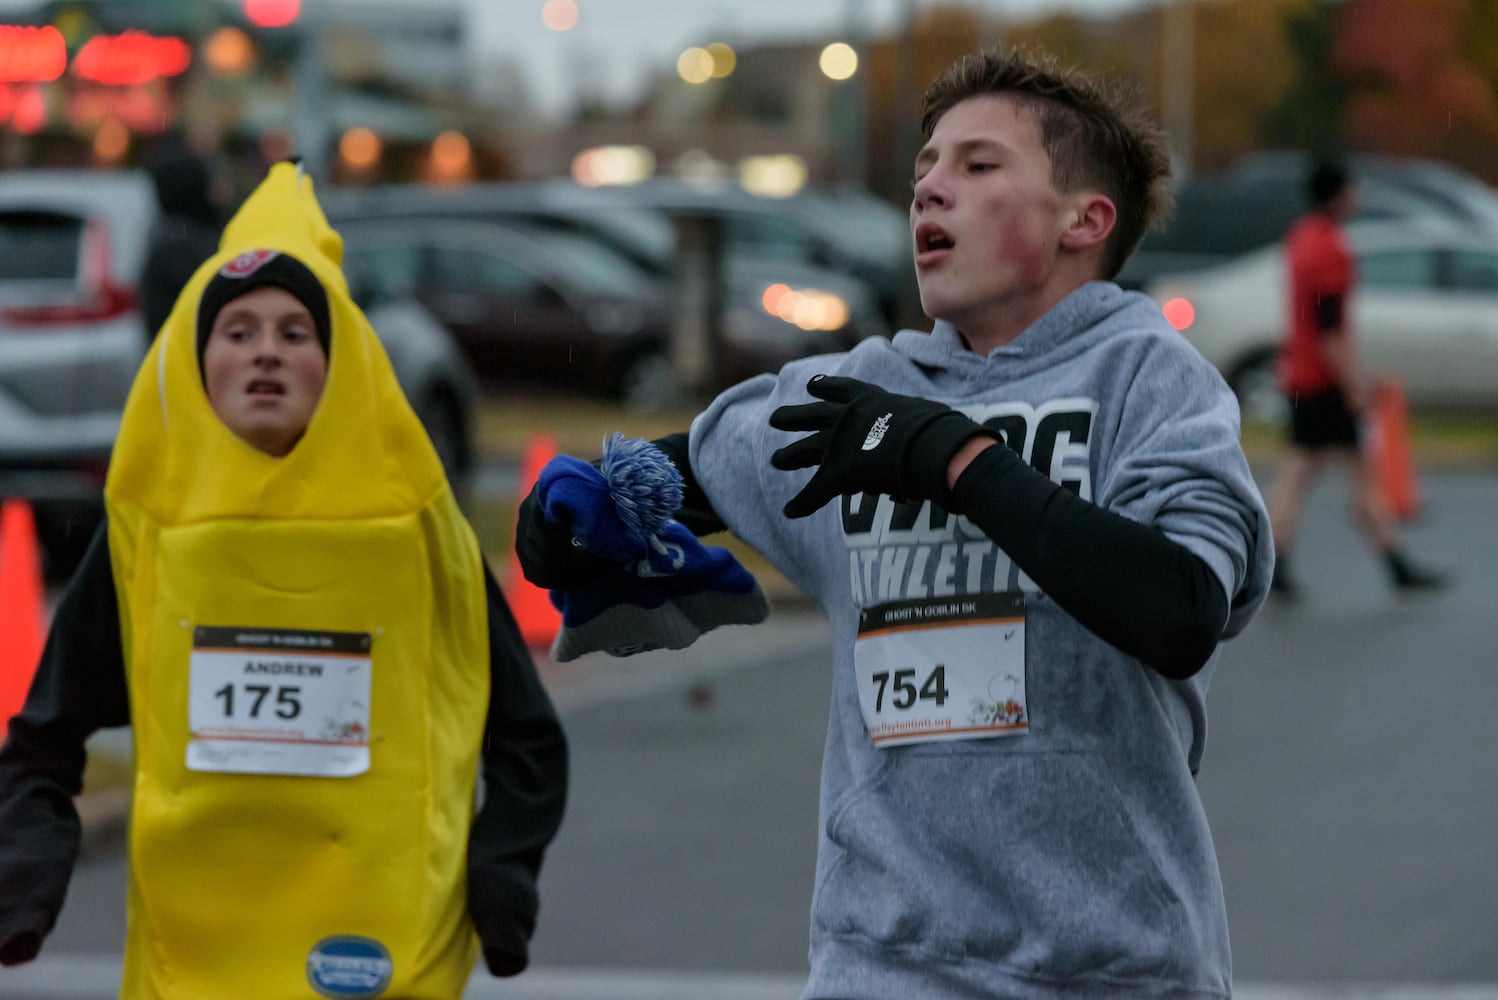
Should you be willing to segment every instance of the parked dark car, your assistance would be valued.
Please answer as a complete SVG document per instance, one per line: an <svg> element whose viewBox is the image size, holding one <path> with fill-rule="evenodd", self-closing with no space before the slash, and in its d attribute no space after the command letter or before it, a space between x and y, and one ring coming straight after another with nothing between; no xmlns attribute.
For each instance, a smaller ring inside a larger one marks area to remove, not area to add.
<svg viewBox="0 0 1498 1000"><path fill-rule="evenodd" d="M139 285L148 234L158 211L153 188L143 172L17 171L0 176L0 495L33 499L49 578L62 578L81 554L102 512L101 490L124 402L154 332L147 329L140 308ZM389 354L398 379L460 490L472 463L471 409L475 394L474 376L446 330L417 304L388 297L361 301Z"/></svg>
<svg viewBox="0 0 1498 1000"><path fill-rule="evenodd" d="M483 383L496 387L559 390L579 395L617 398L636 407L658 406L677 399L681 390L669 357L670 313L663 286L650 274L601 244L580 235L496 223L447 219L368 219L341 222L347 245L346 268L353 280L419 301L452 331ZM727 381L775 369L794 358L851 346L846 326L810 331L766 313L764 306L730 301L725 325Z"/></svg>
<svg viewBox="0 0 1498 1000"><path fill-rule="evenodd" d="M404 184L332 192L327 199L328 216L336 221L373 218L451 218L489 220L584 235L610 247L662 282L668 280L675 263L676 237L672 216L688 212L710 213L724 224L725 276L732 292L751 298L762 293L766 283L831 290L851 303L858 336L887 335L906 285L914 284L907 225L901 212L867 194L819 190L787 199L758 198L733 185L704 190L667 179L631 187L591 188L563 180L475 184L449 188Z"/></svg>

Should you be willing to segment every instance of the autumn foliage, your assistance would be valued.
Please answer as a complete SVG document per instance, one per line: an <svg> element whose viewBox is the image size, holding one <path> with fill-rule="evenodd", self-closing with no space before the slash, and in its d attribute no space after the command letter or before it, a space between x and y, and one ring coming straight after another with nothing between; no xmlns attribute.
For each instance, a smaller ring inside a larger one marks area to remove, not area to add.
<svg viewBox="0 0 1498 1000"><path fill-rule="evenodd" d="M1443 159L1498 183L1498 37L1498 2L1479 0L1171 0L1107 19L1066 13L1020 23L996 19L970 3L927 8L915 22L911 38L894 37L874 47L870 78L874 155L897 153L902 129L908 146L918 96L944 66L973 47L1003 43L1045 48L1065 61L1119 74L1136 82L1158 110L1167 104L1164 91L1182 78L1162 47L1167 18L1188 7L1191 116L1189 161L1196 170L1210 172L1249 150L1280 146L1333 147Z"/></svg>

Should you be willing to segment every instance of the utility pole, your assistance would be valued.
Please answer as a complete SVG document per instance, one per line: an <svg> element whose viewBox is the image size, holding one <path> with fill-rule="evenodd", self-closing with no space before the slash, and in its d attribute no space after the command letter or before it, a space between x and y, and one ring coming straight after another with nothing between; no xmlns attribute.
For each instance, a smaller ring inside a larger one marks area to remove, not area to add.
<svg viewBox="0 0 1498 1000"><path fill-rule="evenodd" d="M854 188L863 190L868 188L868 143L871 100L870 91L871 55L867 0L845 0L844 8L845 34L857 57L857 68L852 82L852 125L850 129L844 174L845 181Z"/></svg>
<svg viewBox="0 0 1498 1000"><path fill-rule="evenodd" d="M330 137L328 106L330 97L323 51L325 37L330 20L326 8L327 0L308 0L303 6L297 24L297 54L294 72L297 85L297 92L293 117L293 136L296 152L301 158L303 170L319 185L327 181L327 159Z"/></svg>
<svg viewBox="0 0 1498 1000"><path fill-rule="evenodd" d="M908 172L919 147L919 111L921 96L916 64L917 58L916 36L918 13L918 0L902 0L902 11L900 20L895 101L895 132L892 144L899 170Z"/></svg>

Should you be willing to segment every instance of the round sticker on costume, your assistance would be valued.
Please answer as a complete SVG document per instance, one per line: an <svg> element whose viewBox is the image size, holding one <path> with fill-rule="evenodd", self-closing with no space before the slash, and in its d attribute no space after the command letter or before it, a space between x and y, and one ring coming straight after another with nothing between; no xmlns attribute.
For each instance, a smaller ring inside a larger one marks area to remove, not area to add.
<svg viewBox="0 0 1498 1000"><path fill-rule="evenodd" d="M394 965L387 949L378 941L360 936L332 936L319 941L308 955L307 974L309 982L320 996L332 998L371 998L379 996L390 983Z"/></svg>
<svg viewBox="0 0 1498 1000"><path fill-rule="evenodd" d="M221 269L220 274L226 277L235 278L245 278L252 274L267 262L279 255L279 251L268 249L262 249L243 252L224 265Z"/></svg>

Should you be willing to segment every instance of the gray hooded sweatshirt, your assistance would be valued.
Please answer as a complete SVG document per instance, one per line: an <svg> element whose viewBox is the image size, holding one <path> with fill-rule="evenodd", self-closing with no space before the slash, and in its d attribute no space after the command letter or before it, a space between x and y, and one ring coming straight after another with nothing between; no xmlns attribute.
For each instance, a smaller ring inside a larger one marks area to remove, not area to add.
<svg viewBox="0 0 1498 1000"><path fill-rule="evenodd" d="M812 910L809 999L1227 997L1232 985L1223 893L1210 832L1194 782L1206 735L1205 701L1217 654L1190 680L1171 681L1090 633L1047 597L981 531L927 503L897 503L889 497L846 497L799 521L786 518L780 508L812 475L773 470L769 454L800 435L770 429L768 417L778 405L810 402L805 383L816 373L848 376L944 403L994 427L1037 469L1106 509L1156 527L1203 559L1221 581L1232 607L1223 637L1241 632L1265 597L1274 558L1267 516L1240 446L1238 407L1222 378L1163 318L1151 300L1101 281L1077 289L1009 344L982 356L967 350L950 325L864 341L850 352L803 359L729 389L693 422L690 438L691 467L722 522L822 605L833 627L834 679L821 783L818 852ZM1024 665L1029 731L1012 737L875 746L861 714L853 654L861 610L885 602L1014 591L1025 593Z"/></svg>

